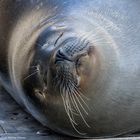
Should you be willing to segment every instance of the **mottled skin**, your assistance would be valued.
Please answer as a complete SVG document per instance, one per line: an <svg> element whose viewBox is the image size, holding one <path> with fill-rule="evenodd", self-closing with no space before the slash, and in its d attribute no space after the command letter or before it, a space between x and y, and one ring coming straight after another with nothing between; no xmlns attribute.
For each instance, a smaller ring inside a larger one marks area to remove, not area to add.
<svg viewBox="0 0 140 140"><path fill-rule="evenodd" d="M14 0L0 0L0 81L5 88L19 104L29 112L39 121L53 130L57 132L77 137L111 137L140 130L140 41L140 1L124 0L106 0L99 0Z"/></svg>

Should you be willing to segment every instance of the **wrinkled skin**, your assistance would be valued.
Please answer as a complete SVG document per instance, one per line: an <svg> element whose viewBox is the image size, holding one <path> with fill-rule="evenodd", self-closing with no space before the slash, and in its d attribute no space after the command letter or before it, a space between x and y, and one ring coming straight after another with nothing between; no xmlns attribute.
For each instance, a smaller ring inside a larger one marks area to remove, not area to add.
<svg viewBox="0 0 140 140"><path fill-rule="evenodd" d="M117 0L112 1L96 0L90 0L86 1L82 0L19 0L2 0L0 3L0 81L5 88L20 105L30 113L39 121L44 125L57 132L77 137L111 137L140 130L140 41L140 1L124 0L125 1Z"/></svg>

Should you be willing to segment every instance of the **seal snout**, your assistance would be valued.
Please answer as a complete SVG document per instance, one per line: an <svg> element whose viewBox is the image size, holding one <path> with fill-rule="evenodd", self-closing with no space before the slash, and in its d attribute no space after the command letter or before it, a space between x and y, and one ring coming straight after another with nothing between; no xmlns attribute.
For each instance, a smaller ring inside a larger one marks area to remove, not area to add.
<svg viewBox="0 0 140 140"><path fill-rule="evenodd" d="M56 54L55 63L55 64L62 61L66 60L69 61L73 61L60 49L59 49Z"/></svg>

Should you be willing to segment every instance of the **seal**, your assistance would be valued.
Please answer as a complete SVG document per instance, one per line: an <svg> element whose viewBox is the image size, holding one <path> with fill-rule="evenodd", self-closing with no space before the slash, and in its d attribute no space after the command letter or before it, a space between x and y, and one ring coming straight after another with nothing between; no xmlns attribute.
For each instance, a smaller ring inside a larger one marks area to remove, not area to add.
<svg viewBox="0 0 140 140"><path fill-rule="evenodd" d="M87 0L89 1L73 0L69 1L65 0L19 0L2 0L0 4L0 79L1 83L5 88L18 103L44 125L57 132L80 138L98 137L112 137L140 130L140 47L140 31L139 27L140 16L139 1L123 0L106 1L100 0Z"/></svg>

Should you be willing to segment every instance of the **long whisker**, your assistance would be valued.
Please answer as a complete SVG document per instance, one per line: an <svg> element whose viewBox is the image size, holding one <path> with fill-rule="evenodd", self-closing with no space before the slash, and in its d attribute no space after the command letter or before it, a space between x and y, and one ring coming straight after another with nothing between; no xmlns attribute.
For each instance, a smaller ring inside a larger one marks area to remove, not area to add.
<svg viewBox="0 0 140 140"><path fill-rule="evenodd" d="M81 100L87 108L88 110L89 108L87 104L81 96L83 94L80 94L78 90L75 88L75 94L78 95Z"/></svg>
<svg viewBox="0 0 140 140"><path fill-rule="evenodd" d="M66 112L70 120L70 122L75 124L76 126L77 124L72 118L69 111L69 106L67 102L68 99L67 98L66 93L64 91L65 91L65 87L63 87L63 91L61 91L60 89L60 91L63 101ZM63 94L64 93L65 93L64 96L65 94L65 99L64 97Z"/></svg>
<svg viewBox="0 0 140 140"><path fill-rule="evenodd" d="M75 131L81 135L85 135L87 133L82 133L75 127L74 123L71 122L72 125ZM72 116L73 118L73 115Z"/></svg>
<svg viewBox="0 0 140 140"><path fill-rule="evenodd" d="M84 98L89 101L89 98L84 95L82 89L81 88L75 88L78 93ZM74 86L76 87L76 85Z"/></svg>
<svg viewBox="0 0 140 140"><path fill-rule="evenodd" d="M84 122L87 126L88 127L90 127L86 121L80 110L78 105L77 104L77 103L74 97L72 96L76 106L80 115Z"/></svg>
<svg viewBox="0 0 140 140"><path fill-rule="evenodd" d="M70 120L70 122L72 126L77 133L81 135L86 135L86 133L81 133L75 126L75 125L79 125L75 122L74 118L73 113L72 115L72 111L71 113L69 109L68 111L68 106L70 105L67 101L69 100L68 97L70 93L70 91L68 95L67 91L69 90L65 88L67 87L63 86L62 87L63 84L62 83L64 82L60 83L62 84L61 86L62 88L63 87L63 92L61 89L60 92L63 100L64 106L64 107L68 116ZM64 93L65 97L63 95ZM71 108L71 107L70 106L70 108Z"/></svg>
<svg viewBox="0 0 140 140"><path fill-rule="evenodd" d="M85 113L86 114L88 115L87 111L85 109L79 100L76 94L73 94L77 100L79 104ZM75 92L75 91L74 90L74 92Z"/></svg>
<svg viewBox="0 0 140 140"><path fill-rule="evenodd" d="M82 92L77 89L77 86L76 81L72 81L73 76L70 72L69 74L69 70L66 69L67 73L67 75L62 75L62 72L64 71L60 71L56 72L56 75L54 79L53 80L54 87L57 89L59 89L60 94L63 102L64 108L71 124L74 130L81 135L85 135L87 133L84 133L79 130L78 129L78 122L77 124L75 116L77 116L81 117L84 123L87 127L90 127L85 119L85 116L84 116L82 111L84 111L85 114L88 115L88 113L85 107L85 106L87 107L85 100L88 97L81 96ZM62 68L63 70L63 65Z"/></svg>
<svg viewBox="0 0 140 140"><path fill-rule="evenodd" d="M72 109L71 108L68 103L69 98L68 98L66 90L64 84L64 80L62 83L63 90L62 94L65 95L65 100L64 101L66 106L67 112L72 121L75 122L71 117L70 113L68 112Z"/></svg>
<svg viewBox="0 0 140 140"><path fill-rule="evenodd" d="M65 110L70 120L70 122L75 124L76 125L78 124L71 118L68 107L62 94L61 95L61 96L63 100Z"/></svg>
<svg viewBox="0 0 140 140"><path fill-rule="evenodd" d="M86 107L89 109L88 105L87 104L84 100L83 98L87 99L88 100L89 100L86 96L81 93L77 88L75 84L74 84L73 88L74 87L75 94L77 94ZM82 97L81 98L82 95L84 96Z"/></svg>
<svg viewBox="0 0 140 140"><path fill-rule="evenodd" d="M30 77L36 74L37 72L38 74L38 70L36 70L36 71L29 75L23 79L24 81Z"/></svg>
<svg viewBox="0 0 140 140"><path fill-rule="evenodd" d="M70 109L69 112L69 113L71 117L73 121L74 119L75 124L77 125L76 121L75 123L74 117L71 111L71 105L69 101L69 98L68 93L65 93L67 97L66 103Z"/></svg>
<svg viewBox="0 0 140 140"><path fill-rule="evenodd" d="M68 87L69 93L70 98L73 106L76 112L77 111L78 112L77 108L75 106L72 96L70 91L70 87ZM80 116L79 115L79 114L76 113L76 115Z"/></svg>

